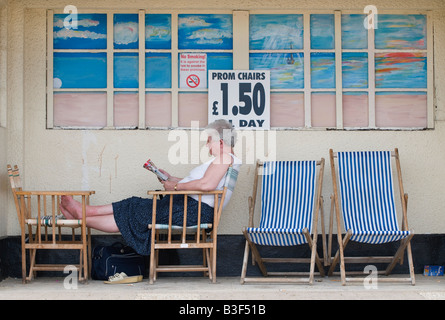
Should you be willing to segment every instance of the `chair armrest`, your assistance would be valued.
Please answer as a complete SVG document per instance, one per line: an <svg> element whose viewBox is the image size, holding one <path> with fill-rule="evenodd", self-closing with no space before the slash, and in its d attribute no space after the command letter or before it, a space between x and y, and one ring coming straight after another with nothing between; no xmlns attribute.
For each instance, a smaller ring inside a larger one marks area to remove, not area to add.
<svg viewBox="0 0 445 320"><path fill-rule="evenodd" d="M203 195L222 194L223 192L223 190L202 191L161 191L157 190L159 191L148 191L147 194L150 195Z"/></svg>
<svg viewBox="0 0 445 320"><path fill-rule="evenodd" d="M65 195L80 196L88 196L96 193L94 192L96 191L25 191L21 190L23 191L16 191L15 194L18 195L28 196L31 195L52 196L61 196Z"/></svg>

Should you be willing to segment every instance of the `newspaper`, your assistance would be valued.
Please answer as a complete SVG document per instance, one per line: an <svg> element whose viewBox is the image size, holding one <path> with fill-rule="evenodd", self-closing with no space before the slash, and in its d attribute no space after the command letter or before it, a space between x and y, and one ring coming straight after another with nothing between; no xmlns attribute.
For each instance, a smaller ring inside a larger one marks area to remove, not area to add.
<svg viewBox="0 0 445 320"><path fill-rule="evenodd" d="M155 173L160 180L168 180L168 177L160 171L159 170L149 158L146 163L142 166L146 169Z"/></svg>

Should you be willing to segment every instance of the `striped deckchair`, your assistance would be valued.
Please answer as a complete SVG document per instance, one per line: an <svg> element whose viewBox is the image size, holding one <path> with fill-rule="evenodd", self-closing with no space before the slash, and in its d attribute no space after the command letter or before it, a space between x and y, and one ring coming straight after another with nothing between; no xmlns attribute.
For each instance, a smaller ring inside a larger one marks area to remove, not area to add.
<svg viewBox="0 0 445 320"><path fill-rule="evenodd" d="M257 163L252 197L249 197L249 208L250 212L249 227L242 230L246 239L246 243L241 278L241 283L248 282L299 282L304 281L313 284L315 264L317 264L320 274L324 276L323 264L317 253L317 227L319 210L323 221L322 201L321 194L324 165L324 158L319 161L282 161ZM309 278L295 277L272 277L268 278L260 277L246 277L249 252L252 248L252 263L257 262L263 276L296 275L303 275L299 272L276 273L267 271L264 263L310 263ZM308 243L311 250L311 258L262 258L256 245L265 246L296 246ZM262 176L261 193L261 215L259 227L253 227L253 218L257 192L258 180ZM322 221L323 238L324 240L324 225Z"/></svg>
<svg viewBox="0 0 445 320"><path fill-rule="evenodd" d="M402 183L401 172L398 150L396 148L394 152L386 151L360 152L341 152L335 153L330 149L330 155L334 192L331 205L331 220L328 251L331 252L332 238L333 211L336 210L337 224L337 233L339 248L333 260L329 272L331 276L340 259L340 271L343 285L348 281L362 281L364 278L346 278L345 263L390 263L383 274L389 275L397 262L403 263L403 254L405 247L407 251L410 272L410 278L383 278L378 280L393 281L398 280L410 281L414 286L415 282L410 243L414 231L408 230L407 215L407 196L404 192ZM344 257L344 251L348 241L370 244L382 244L390 242L400 241L400 247L394 256L384 257ZM402 229L398 225L394 189L392 165L392 157L395 158L403 216ZM346 234L343 240L341 233L340 211L341 212ZM334 158L337 158L338 170L338 187L337 182Z"/></svg>

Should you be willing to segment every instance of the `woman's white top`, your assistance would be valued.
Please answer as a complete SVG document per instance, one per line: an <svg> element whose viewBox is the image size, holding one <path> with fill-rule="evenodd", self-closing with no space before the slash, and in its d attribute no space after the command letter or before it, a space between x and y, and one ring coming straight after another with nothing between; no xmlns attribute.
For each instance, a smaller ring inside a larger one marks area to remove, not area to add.
<svg viewBox="0 0 445 320"><path fill-rule="evenodd" d="M195 180L201 179L210 165L216 158L213 158L208 161L198 166L191 170L188 176L182 179L179 183L184 183ZM202 195L202 201L212 207L215 205L214 200L214 195ZM238 158L232 154L230 154L233 159L232 165L235 170L239 171L242 161ZM232 195L232 191L229 189L227 189L224 203L222 207L225 207L229 201ZM225 179L225 175L218 184L215 190L223 190ZM192 198L198 201L198 195L191 195Z"/></svg>

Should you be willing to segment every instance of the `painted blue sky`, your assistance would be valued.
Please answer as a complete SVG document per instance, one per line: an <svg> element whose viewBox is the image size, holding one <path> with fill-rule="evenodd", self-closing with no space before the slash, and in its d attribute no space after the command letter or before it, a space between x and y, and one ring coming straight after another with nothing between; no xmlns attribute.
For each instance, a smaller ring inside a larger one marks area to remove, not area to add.
<svg viewBox="0 0 445 320"><path fill-rule="evenodd" d="M318 89L335 88L335 53L329 52L325 53L311 53L311 88Z"/></svg>
<svg viewBox="0 0 445 320"><path fill-rule="evenodd" d="M171 49L171 14L146 14L145 19L145 32L146 42L145 44L147 49Z"/></svg>
<svg viewBox="0 0 445 320"><path fill-rule="evenodd" d="M138 27L138 14L115 14L113 20L114 18L114 49L138 49L138 40L139 36Z"/></svg>
<svg viewBox="0 0 445 320"><path fill-rule="evenodd" d="M347 52L342 54L342 84L343 88L368 88L368 54L364 52Z"/></svg>
<svg viewBox="0 0 445 320"><path fill-rule="evenodd" d="M64 53L56 52L54 55L54 71L53 75L54 83L54 88L106 88L107 84L107 75L106 77L107 68L106 53Z"/></svg>
<svg viewBox="0 0 445 320"><path fill-rule="evenodd" d="M54 14L53 25L54 49L106 49L107 43L107 18L106 14L77 14L77 29L73 28L64 28L64 20L70 15L66 14Z"/></svg>
<svg viewBox="0 0 445 320"><path fill-rule="evenodd" d="M249 59L250 69L255 70L271 70L271 89L299 89L304 88L304 57L303 53L296 53L292 54L282 53L251 53Z"/></svg>
<svg viewBox="0 0 445 320"><path fill-rule="evenodd" d="M363 22L367 15L361 14L343 14L341 18L342 32L342 49L368 49L368 30L364 26Z"/></svg>
<svg viewBox="0 0 445 320"><path fill-rule="evenodd" d="M335 45L334 26L334 14L312 14L310 18L311 38L311 49L334 49Z"/></svg>
<svg viewBox="0 0 445 320"><path fill-rule="evenodd" d="M378 49L426 49L427 44L426 39L426 15L399 15L379 14L377 23L378 27L375 31L375 47Z"/></svg>
<svg viewBox="0 0 445 320"><path fill-rule="evenodd" d="M268 50L291 49L303 49L303 15L299 14L254 14L250 16L250 26L249 30L250 50Z"/></svg>
<svg viewBox="0 0 445 320"><path fill-rule="evenodd" d="M233 48L233 28L232 15L226 14L178 14L178 45L179 49L210 49L229 50Z"/></svg>

